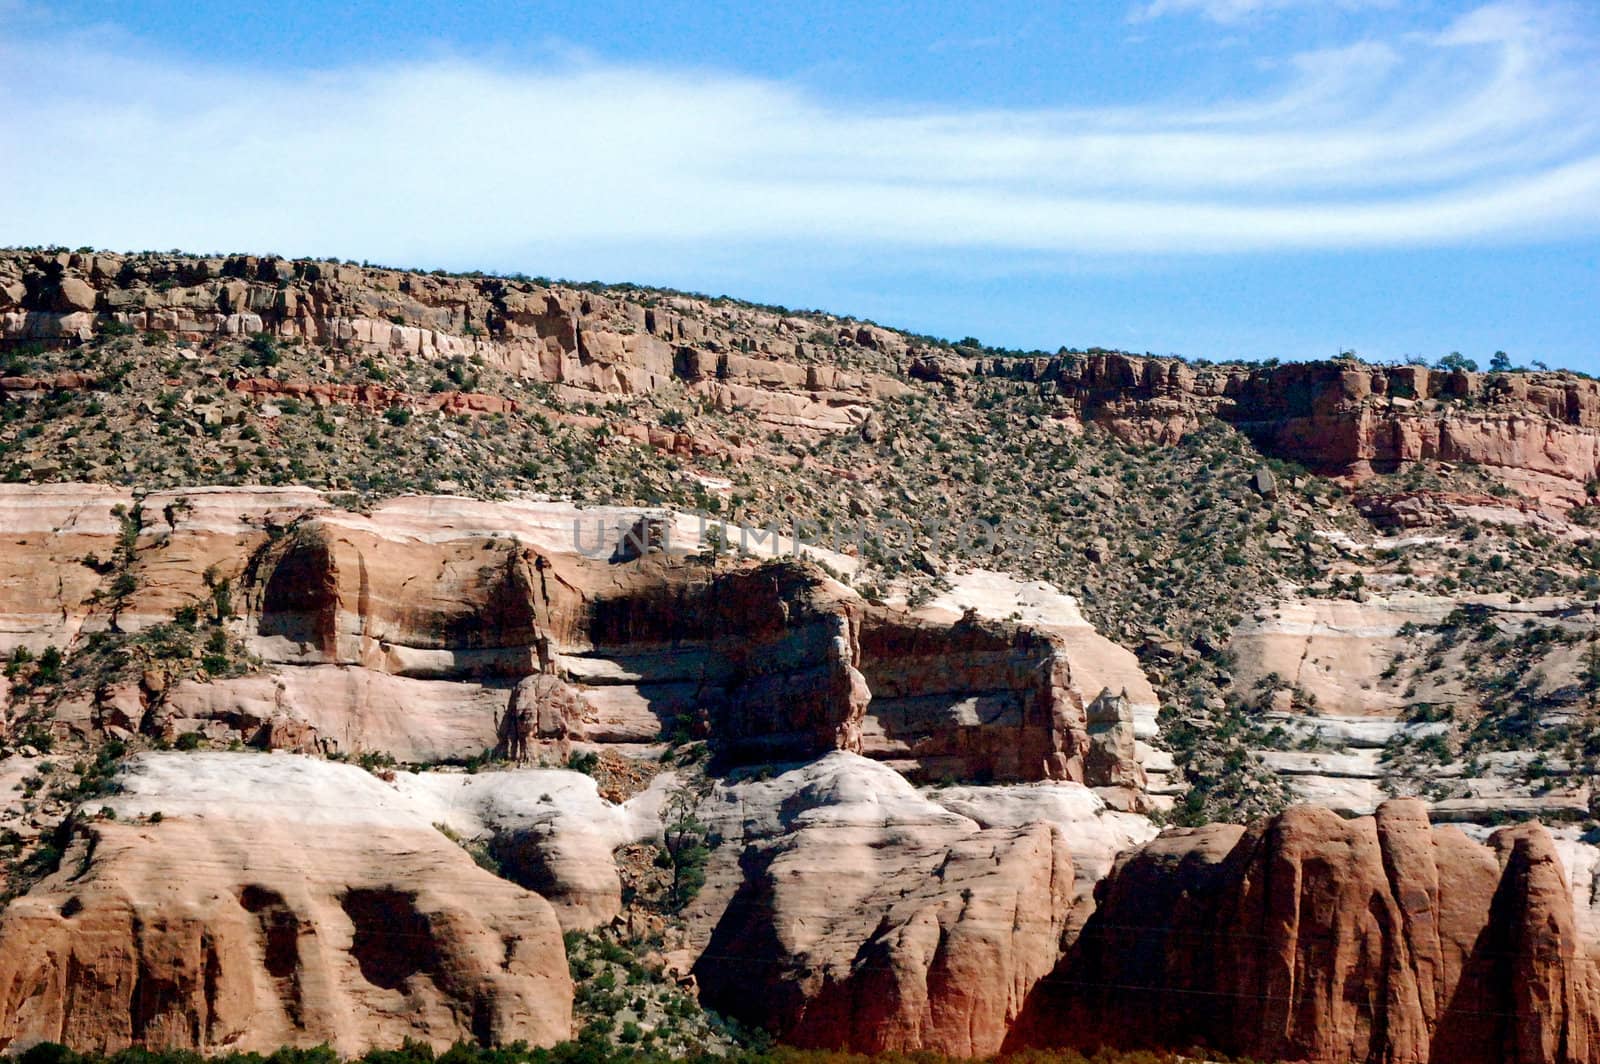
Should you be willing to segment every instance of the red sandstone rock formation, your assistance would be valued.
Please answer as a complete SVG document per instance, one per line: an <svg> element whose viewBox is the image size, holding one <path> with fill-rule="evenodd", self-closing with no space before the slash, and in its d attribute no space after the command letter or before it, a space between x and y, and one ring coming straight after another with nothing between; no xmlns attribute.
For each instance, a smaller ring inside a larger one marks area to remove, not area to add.
<svg viewBox="0 0 1600 1064"><path fill-rule="evenodd" d="M1143 784L1131 738L1110 719L1091 727L1086 708L1100 690L1083 682L1111 657L1134 659L1086 627L1067 631L972 617L949 624L871 605L818 571L796 563L716 568L665 553L645 534L646 553L586 549L594 530L574 530L574 521L598 518L640 528L641 511L584 512L562 505L409 498L378 505L370 515L339 510L306 489L191 489L144 496L87 486L4 487L0 501L15 538L0 565L0 645L65 646L82 631L143 629L195 608L211 616L225 587L230 627L270 668L222 681L204 682L190 663L162 664L153 684L110 686L61 723L82 732L111 725L173 739L182 732L310 752L382 750L408 761L475 756L509 738L502 718L523 709L509 690L526 676L564 676L578 702L544 725L530 718L529 742L654 742L684 722L706 725L716 749L734 761L805 759L837 749L868 752L916 776L1017 780L1056 778L1139 790ZM132 591L108 596L110 573L83 563L91 555L109 561L131 544Z"/></svg>
<svg viewBox="0 0 1600 1064"><path fill-rule="evenodd" d="M1395 799L1371 817L1346 821L1320 808L1300 807L1244 830L1226 825L1173 832L1124 857L1096 891L1101 904L1078 940L1037 992L1012 1044L1185 1046L1201 1042L1226 1052L1273 1060L1552 1064L1600 1060L1600 978L1593 945L1578 934L1571 895L1549 834L1538 824L1502 829L1483 847L1451 827L1430 828L1421 802Z"/></svg>
<svg viewBox="0 0 1600 1064"><path fill-rule="evenodd" d="M81 828L56 874L8 906L0 920L0 1044L22 1047L44 1039L103 1053L130 1047L269 1052L279 1046L330 1044L347 1055L416 1038L441 1049L461 1039L549 1044L571 1036L571 989L557 917L544 899L481 870L464 851L435 831L350 820L338 804L305 813L319 795L290 789L281 794L286 812L267 809L237 818L223 811L137 823L99 820Z"/></svg>
<svg viewBox="0 0 1600 1064"><path fill-rule="evenodd" d="M712 926L695 970L707 1002L751 1022L761 1023L792 1044L872 1052L925 1049L963 1058L997 1053L1029 990L1051 967L1072 905L1073 864L1061 833L1045 823L983 829L921 797L889 769L837 753L771 784L736 788L728 795L730 815L737 807L744 824L707 813L730 837L723 847L737 857L718 866L739 878L731 896L710 892Z"/></svg>
<svg viewBox="0 0 1600 1064"><path fill-rule="evenodd" d="M1214 416L1239 427L1266 453L1292 459L1320 472L1359 478L1415 461L1473 462L1488 468L1522 493L1545 504L1566 507L1587 501L1586 483L1600 475L1600 383L1557 372L1490 374L1432 370L1419 366L1380 367L1344 361L1260 367L1234 366L1196 368L1175 360L1099 353L1039 359L984 359L973 366L979 373L1038 382L1071 399L1083 420L1096 423L1123 438L1148 443L1173 443Z"/></svg>

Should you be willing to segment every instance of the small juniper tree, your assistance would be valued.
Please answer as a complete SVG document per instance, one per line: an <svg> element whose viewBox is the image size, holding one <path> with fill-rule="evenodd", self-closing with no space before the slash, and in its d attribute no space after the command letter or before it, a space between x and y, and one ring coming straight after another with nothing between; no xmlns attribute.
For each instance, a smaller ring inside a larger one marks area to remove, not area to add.
<svg viewBox="0 0 1600 1064"><path fill-rule="evenodd" d="M706 879L705 867L710 856L706 826L695 816L699 798L692 790L685 788L674 792L664 805L662 815L665 822L661 863L671 869L672 877L665 905L672 912L681 911L698 893Z"/></svg>

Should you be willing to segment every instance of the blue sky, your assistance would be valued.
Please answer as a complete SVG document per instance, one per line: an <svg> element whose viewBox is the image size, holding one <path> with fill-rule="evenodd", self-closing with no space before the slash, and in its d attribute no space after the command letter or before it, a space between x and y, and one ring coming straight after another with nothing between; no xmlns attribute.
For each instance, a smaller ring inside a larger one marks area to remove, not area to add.
<svg viewBox="0 0 1600 1064"><path fill-rule="evenodd" d="M1209 358L1322 357L1348 347L1376 360L1494 352L1600 372L1600 14L1588 3L1367 0L1127 0L1054 4L347 3L0 0L0 214L0 243L266 252L658 284L864 316L917 331L1020 348L1101 345Z"/></svg>

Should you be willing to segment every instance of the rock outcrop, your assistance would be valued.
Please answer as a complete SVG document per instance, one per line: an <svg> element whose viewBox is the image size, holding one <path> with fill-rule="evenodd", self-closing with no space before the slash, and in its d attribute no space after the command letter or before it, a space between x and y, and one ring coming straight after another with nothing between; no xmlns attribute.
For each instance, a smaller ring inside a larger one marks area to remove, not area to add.
<svg viewBox="0 0 1600 1064"><path fill-rule="evenodd" d="M1078 897L1073 878L1075 848L1092 864L1100 852L1099 832L1112 832L1114 849L1138 839L1142 818L1113 813L1075 784L1048 784L994 789L1031 814L982 822L944 806L938 789L920 794L890 769L847 753L836 753L770 781L723 785L702 806L702 815L720 840L706 891L690 916L704 943L694 970L707 1002L801 1045L878 1052L921 1049L964 1057L997 1053L1030 990L1051 967ZM1057 822L1047 809L1056 796L1084 801Z"/></svg>
<svg viewBox="0 0 1600 1064"><path fill-rule="evenodd" d="M774 429L802 437L856 429L867 421L875 401L907 390L895 376L819 364L818 352L842 345L894 359L908 351L903 336L863 323L845 323L824 335L806 318L680 296L633 300L526 280L417 274L336 263L241 256L209 258L13 252L0 255L0 339L72 342L90 339L102 322L194 340L260 335L315 343L350 352L431 357L475 357L524 381L548 384L569 397L632 396L674 385L690 388L719 410L747 412ZM452 392L417 399L379 388L322 395L329 401L369 405L413 405L456 412L510 411L518 404L503 397ZM281 383L240 380L235 390L261 397L296 394ZM315 385L305 383L298 394L315 400Z"/></svg>
<svg viewBox="0 0 1600 1064"><path fill-rule="evenodd" d="M1064 782L917 789L887 766L841 750L774 778L720 781L698 807L713 844L706 887L688 910L688 954L705 1002L802 1045L872 1052L925 1050L970 1057L1025 1047L1209 1046L1230 1054L1322 1064L1361 1060L1562 1063L1600 1060L1600 983L1590 891L1596 866L1591 849L1532 824L1497 831L1484 846L1453 827L1430 827L1422 803L1400 799L1355 822L1306 806L1254 825L1154 831L1144 817L1115 811L1082 785ZM101 1051L133 1046L245 1051L328 1042L347 1054L415 1038L440 1046L461 1038L548 1043L568 1035L571 996L559 930L594 928L622 912L616 849L658 839L673 780L666 775L621 806L600 800L593 779L563 770L383 774L290 754L140 754L119 775L117 793L85 807L58 870L0 913L0 1038L17 1048L45 1038ZM493 853L514 886L480 868L461 844Z"/></svg>
<svg viewBox="0 0 1600 1064"><path fill-rule="evenodd" d="M91 802L57 871L0 915L0 1035L16 1046L47 1038L89 1049L148 1047L245 1050L329 1042L345 1053L415 1037L438 1046L459 1038L543 1043L564 1036L571 995L556 929L594 929L623 911L615 849L659 839L670 774L620 806L600 800L593 779L572 771L533 769L480 773L370 773L316 758L240 753L140 754L118 776L117 795ZM1081 784L1047 783L918 791L889 767L839 751L771 780L720 783L698 810L715 840L709 883L690 911L691 953L706 999L804 1044L985 1054L997 1050L1032 988L1056 961L1064 932L1081 921L1091 887L1117 852L1150 837L1145 818L1112 810ZM536 893L527 893L479 868L457 842L492 853L504 875Z"/></svg>
<svg viewBox="0 0 1600 1064"><path fill-rule="evenodd" d="M1550 834L1537 824L1501 829L1483 846L1450 826L1430 828L1422 802L1398 799L1381 806L1376 816L1347 822L1324 810L1302 806L1246 829L1228 826L1172 831L1124 857L1098 889L1099 908L1050 977L1044 980L1011 1039L1012 1045L1207 1045L1225 1052L1284 1061L1519 1062L1550 1064L1600 1059L1600 986L1595 944L1582 934L1565 872Z"/></svg>
<svg viewBox="0 0 1600 1064"><path fill-rule="evenodd" d="M1318 472L1359 478L1419 461L1467 462L1484 466L1522 494L1562 509L1588 501L1586 485L1600 475L1600 383L1557 372L1503 374L1432 370L1421 366L1380 367L1349 361L1259 366L1192 367L1180 361L1107 352L1028 359L979 359L971 367L979 374L1036 382L1069 401L1082 421L1096 423L1128 441L1172 444L1215 417L1240 428L1266 453L1294 460Z"/></svg>
<svg viewBox="0 0 1600 1064"><path fill-rule="evenodd" d="M549 1044L570 1036L571 990L557 917L548 902L479 868L468 854L425 822L387 811L383 783L352 767L247 755L168 755L139 762L125 782L128 795L105 801L115 820L97 815L78 827L57 872L8 907L0 919L0 1039L14 1047L46 1039L104 1053L130 1047L244 1051L328 1044L348 1055L414 1038L441 1048L461 1039Z"/></svg>
<svg viewBox="0 0 1600 1064"><path fill-rule="evenodd" d="M513 688L505 714L500 721L496 754L519 764L528 762L530 751L537 751L540 741L565 740L575 734L581 725L585 709L577 691L556 675L542 673L523 679Z"/></svg>
<svg viewBox="0 0 1600 1064"><path fill-rule="evenodd" d="M91 339L102 323L196 340L259 335L318 344L345 355L476 359L567 398L630 397L682 386L719 411L748 413L767 428L798 438L869 429L875 404L917 386L957 387L974 378L1001 377L1035 383L1066 402L1077 417L1135 442L1173 443L1215 417L1243 429L1265 453L1293 459L1322 472L1358 478L1418 461L1476 462L1534 501L1562 508L1587 502L1586 484L1600 475L1600 383L1561 373L1481 373L1414 366L1374 367L1353 360L1265 366L1192 366L1177 360L1103 351L1042 357L969 358L866 323L831 322L677 295L604 294L525 280L416 274L337 263L242 256L215 258L12 252L0 255L0 339L75 342ZM235 393L264 400L288 396L331 404L469 413L514 413L526 405L515 397L451 389L414 396L377 384L335 385L257 377L231 380ZM733 453L740 445L653 435L650 426L637 425L640 442L684 453ZM18 377L0 383L0 393L32 394L93 383L79 379ZM859 353L877 372L844 368L839 351Z"/></svg>
<svg viewBox="0 0 1600 1064"><path fill-rule="evenodd" d="M694 559L705 533L694 519L627 508L579 509L569 504L406 496L356 514L304 489L197 489L132 496L95 489L5 486L0 500L17 512L18 547L0 574L0 615L37 647L98 629L134 632L173 622L183 611L219 619L264 666L227 679L195 674L189 664L137 686L106 686L72 727L115 726L170 739L189 731L269 748L328 753L382 752L412 762L474 757L498 746L520 760L554 744L651 744L677 733L705 736L728 763L808 759L836 749L868 752L919 778L1068 779L1140 792L1145 782L1132 736L1089 722L1087 711L1108 681L1132 682L1153 719L1155 699L1131 655L1093 632L1071 604L1067 624L910 614L868 602L795 557L712 567Z"/></svg>

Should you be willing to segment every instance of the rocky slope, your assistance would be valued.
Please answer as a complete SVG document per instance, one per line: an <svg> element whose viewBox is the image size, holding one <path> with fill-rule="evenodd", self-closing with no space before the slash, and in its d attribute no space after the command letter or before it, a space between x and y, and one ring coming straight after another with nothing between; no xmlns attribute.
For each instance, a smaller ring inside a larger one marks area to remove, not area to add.
<svg viewBox="0 0 1600 1064"><path fill-rule="evenodd" d="M819 314L653 290L395 271L335 262L27 251L0 253L0 705L5 715L0 793L9 903L0 918L0 1040L229 1049L332 1043L344 1053L413 1039L554 1042L581 1031L675 1053L738 1039L708 1008L802 1045L983 1055L1021 1046L1182 1045L1295 1061L1596 1060L1594 774L1600 754L1600 551L1589 533L1600 460L1598 386L1564 372L1478 374L1356 364L1198 366L1113 352L998 353Z"/></svg>

